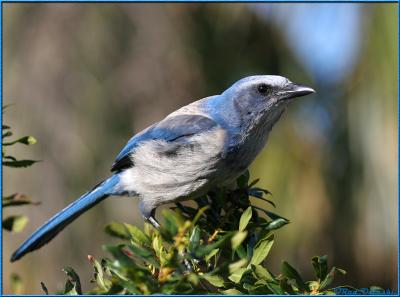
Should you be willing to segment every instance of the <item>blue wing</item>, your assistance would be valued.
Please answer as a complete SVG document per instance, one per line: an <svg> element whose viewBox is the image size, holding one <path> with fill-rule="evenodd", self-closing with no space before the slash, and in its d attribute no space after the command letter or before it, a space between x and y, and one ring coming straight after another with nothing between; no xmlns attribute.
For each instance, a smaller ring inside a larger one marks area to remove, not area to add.
<svg viewBox="0 0 400 297"><path fill-rule="evenodd" d="M131 153L141 142L149 140L163 140L171 142L209 130L217 126L218 124L210 118L200 115L191 115L179 115L167 118L157 123L131 138L116 158L116 160L112 166L111 171L116 171L118 172L134 165L130 157Z"/></svg>

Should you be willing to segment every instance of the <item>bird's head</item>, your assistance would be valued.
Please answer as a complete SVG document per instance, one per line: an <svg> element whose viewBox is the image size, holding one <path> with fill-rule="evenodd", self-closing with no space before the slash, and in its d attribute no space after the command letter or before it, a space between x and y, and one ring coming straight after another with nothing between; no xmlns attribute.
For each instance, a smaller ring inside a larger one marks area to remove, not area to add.
<svg viewBox="0 0 400 297"><path fill-rule="evenodd" d="M315 92L312 88L305 86L293 83L285 77L270 75L259 75L255 76L249 76L238 81L224 92L234 103L236 107L248 113L273 113L277 110L282 110L295 98L307 95Z"/></svg>
<svg viewBox="0 0 400 297"><path fill-rule="evenodd" d="M267 125L269 130L279 118L289 103L295 98L307 95L315 92L312 88L293 83L286 78L280 76L270 75L258 75L243 78L235 83L220 95L211 97L207 104L209 112L230 126L245 130Z"/></svg>

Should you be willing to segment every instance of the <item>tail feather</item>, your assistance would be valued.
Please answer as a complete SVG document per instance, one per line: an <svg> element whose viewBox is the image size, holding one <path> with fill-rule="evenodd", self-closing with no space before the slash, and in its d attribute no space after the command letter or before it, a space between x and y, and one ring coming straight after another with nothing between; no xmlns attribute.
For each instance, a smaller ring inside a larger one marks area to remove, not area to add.
<svg viewBox="0 0 400 297"><path fill-rule="evenodd" d="M41 247L47 243L69 224L77 218L83 213L97 204L109 196L115 193L115 188L119 181L119 175L113 175L113 176L102 182L92 190L79 198L64 209L51 218L32 234L13 254L11 258L11 262L18 260L26 254Z"/></svg>

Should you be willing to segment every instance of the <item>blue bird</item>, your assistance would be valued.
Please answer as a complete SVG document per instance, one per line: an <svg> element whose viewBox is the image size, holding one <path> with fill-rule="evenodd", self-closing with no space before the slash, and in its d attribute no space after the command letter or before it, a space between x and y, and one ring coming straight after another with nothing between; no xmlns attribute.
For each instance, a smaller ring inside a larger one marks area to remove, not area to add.
<svg viewBox="0 0 400 297"><path fill-rule="evenodd" d="M167 203L196 198L206 193L213 188L234 182L248 167L265 145L271 130L293 98L303 96L315 92L312 88L295 84L282 76L260 75L243 78L235 83L221 94L204 98L181 108L131 138L119 154L111 169L113 174L108 178L51 218L28 238L12 255L11 261L16 261L28 253L41 247L47 243L69 224L83 213L109 196L126 196L137 197L140 201L140 210L143 218L158 229L159 225L155 218L155 211L158 206Z"/></svg>

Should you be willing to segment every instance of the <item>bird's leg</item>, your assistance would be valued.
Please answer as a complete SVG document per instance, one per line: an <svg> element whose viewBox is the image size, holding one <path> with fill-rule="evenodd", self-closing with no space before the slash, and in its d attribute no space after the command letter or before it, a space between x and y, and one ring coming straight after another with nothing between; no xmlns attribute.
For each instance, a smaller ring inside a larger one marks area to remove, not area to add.
<svg viewBox="0 0 400 297"><path fill-rule="evenodd" d="M151 205L146 204L144 200L142 200L139 205L140 213L141 211L142 216L146 222L150 223L155 229L159 230L160 226L160 225L156 219L155 218L156 208L155 208Z"/></svg>
<svg viewBox="0 0 400 297"><path fill-rule="evenodd" d="M158 230L160 228L160 224L158 222L155 218L155 214L156 210L154 208L151 212L149 217L145 219L154 227L154 228Z"/></svg>
<svg viewBox="0 0 400 297"><path fill-rule="evenodd" d="M154 228L158 230L160 229L160 225L156 219L155 218L156 209L152 209L151 211L146 214L148 215L144 215L145 220L151 224ZM186 259L183 260L185 266L188 271L193 271L194 269L193 265ZM181 256L183 257L185 256L185 252L182 252ZM195 263L197 264L196 261Z"/></svg>
<svg viewBox="0 0 400 297"><path fill-rule="evenodd" d="M148 221L151 225L152 223L152 225L155 229L159 229L160 227L160 226L156 219L152 216L148 218Z"/></svg>

